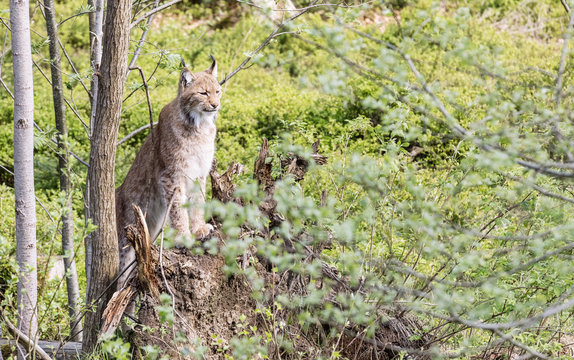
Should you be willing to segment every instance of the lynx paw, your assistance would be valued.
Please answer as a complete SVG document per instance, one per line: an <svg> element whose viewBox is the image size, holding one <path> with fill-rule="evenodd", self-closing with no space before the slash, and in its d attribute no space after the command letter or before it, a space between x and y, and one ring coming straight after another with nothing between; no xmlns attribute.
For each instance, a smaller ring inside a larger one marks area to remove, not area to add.
<svg viewBox="0 0 574 360"><path fill-rule="evenodd" d="M211 224L204 223L194 227L193 232L196 238L200 239L208 236L214 228Z"/></svg>

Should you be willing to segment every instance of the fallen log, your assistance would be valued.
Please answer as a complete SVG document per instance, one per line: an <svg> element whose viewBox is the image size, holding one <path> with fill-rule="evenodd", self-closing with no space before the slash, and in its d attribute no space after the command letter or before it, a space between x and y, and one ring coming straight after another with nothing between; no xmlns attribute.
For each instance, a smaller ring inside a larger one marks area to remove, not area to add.
<svg viewBox="0 0 574 360"><path fill-rule="evenodd" d="M77 359L81 352L82 347L80 342L63 342L44 340L37 341L37 346L45 352L49 359L62 360L66 360ZM0 339L0 352L5 355L5 359L9 357L10 351L10 347L16 347L17 341L13 339Z"/></svg>

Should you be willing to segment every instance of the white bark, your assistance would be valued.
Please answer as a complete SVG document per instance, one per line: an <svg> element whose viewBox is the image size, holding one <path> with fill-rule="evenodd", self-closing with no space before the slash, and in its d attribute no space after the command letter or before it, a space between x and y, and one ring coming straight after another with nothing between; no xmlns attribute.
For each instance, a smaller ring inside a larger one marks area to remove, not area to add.
<svg viewBox="0 0 574 360"><path fill-rule="evenodd" d="M12 35L12 43L14 86L14 157L17 254L19 269L19 279L17 292L18 314L18 329L33 341L37 341L37 282L36 221L34 187L33 158L33 123L34 107L32 61L30 35L29 8L28 0L10 0L10 19Z"/></svg>

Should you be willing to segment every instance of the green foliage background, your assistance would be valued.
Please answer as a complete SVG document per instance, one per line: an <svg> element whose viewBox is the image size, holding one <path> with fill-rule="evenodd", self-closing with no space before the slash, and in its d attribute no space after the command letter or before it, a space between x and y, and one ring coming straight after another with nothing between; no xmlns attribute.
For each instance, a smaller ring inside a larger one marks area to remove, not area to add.
<svg viewBox="0 0 574 360"><path fill-rule="evenodd" d="M473 329L473 321L507 323L539 315L542 309L570 300L573 287L572 237L572 183L559 177L548 177L515 164L525 157L541 163L564 160L572 146L572 69L566 66L562 103L555 104L555 83L569 17L558 1L499 0L375 2L365 6L316 11L302 17L286 29L295 33L279 37L254 58L254 65L238 74L226 84L218 119L217 157L220 173L234 160L246 165L246 175L238 181L247 184L262 137L270 138L274 154L306 148L316 140L321 140L321 153L329 156L329 165L311 169L303 186L284 184L277 196L289 228L275 230L282 238L290 238L304 229L318 240L331 237L333 246L322 255L352 282L373 290L368 299L339 299L346 307L301 311L301 321L312 323L315 318L334 318L342 324L348 319L368 325L376 322L372 303L399 304L424 319L425 329L440 338L440 350L466 357L484 350L494 332ZM218 60L220 79L234 68L270 33L273 27L245 4L242 16L232 22L223 7L212 4L181 5L156 17L138 62L148 77L155 120L161 108L175 97L181 56L195 72L208 67L210 53ZM51 89L42 72L49 77L49 60L43 20L38 9L33 18L35 121L43 131L36 132L35 175L37 197L46 208L38 207L39 272L42 279L59 248L57 229L61 206L58 188ZM59 33L79 75L64 61L66 95L85 123L89 117L89 99L81 83L88 87L92 73L89 64L88 18L84 14L64 22ZM512 338L548 356L569 358L562 336L573 332L571 308L522 328L504 328ZM13 191L8 181L0 186L0 272L3 304L14 306L16 277ZM65 289L59 280L41 280L41 337L56 338L66 335ZM150 121L140 75L133 71L129 76L122 117L120 139ZM77 243L81 285L85 289L82 242L87 231L83 219L82 193L87 168L73 160ZM5 90L0 91L0 165L12 169L12 100ZM148 131L142 132L117 148L116 184L120 185ZM87 161L90 143L82 122L68 108L69 144L74 154ZM273 264L279 271L293 268L294 259L251 238L262 252L281 254ZM61 20L87 9L82 1L70 0L56 4ZM431 97L402 56L380 42L391 43L409 56L436 98ZM11 89L11 57L6 44L1 76ZM255 217L243 214L225 226L232 239L242 221L253 222ZM299 300L311 309L322 295L311 293ZM329 209L318 207L321 191L329 190ZM557 141L551 129L557 121L566 141ZM340 25L340 18L352 28L377 39L373 41ZM238 248L226 247L231 269ZM131 51L144 28L133 30ZM213 204L212 213L235 211ZM469 132L459 137L453 129L460 125ZM0 4L3 18L8 16L8 3ZM0 36L9 40L9 32L2 26ZM278 300L288 307L293 299ZM313 274L314 268L296 270Z"/></svg>

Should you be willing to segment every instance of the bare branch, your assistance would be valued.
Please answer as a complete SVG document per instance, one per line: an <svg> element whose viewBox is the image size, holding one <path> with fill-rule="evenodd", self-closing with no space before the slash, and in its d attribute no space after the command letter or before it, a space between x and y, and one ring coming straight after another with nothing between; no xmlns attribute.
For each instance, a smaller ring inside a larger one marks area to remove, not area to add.
<svg viewBox="0 0 574 360"><path fill-rule="evenodd" d="M69 64L76 75L80 83L88 95L91 97L91 93L85 84L82 79L82 77L76 68L74 64L66 50L63 44L60 40L58 40L61 49Z"/></svg>
<svg viewBox="0 0 574 360"><path fill-rule="evenodd" d="M4 314L0 309L0 317L5 322L6 328L14 337L17 341L29 349L33 349L37 353L39 357L45 360L52 360L50 356L41 348L25 334L10 322L8 318Z"/></svg>
<svg viewBox="0 0 574 360"><path fill-rule="evenodd" d="M52 223L56 223L54 219L50 213L36 195L35 198L38 203L42 208L45 212L51 221ZM7 168L2 165L0 165L0 168L7 172L13 176L14 176L14 172L13 172ZM59 228L58 231L60 232Z"/></svg>
<svg viewBox="0 0 574 360"><path fill-rule="evenodd" d="M555 103L557 107L560 103L562 97L563 77L569 52L569 42L571 38L571 32L574 26L574 12L570 12L569 21L568 25L564 33L563 45L562 50L559 66L558 72L556 78L556 88Z"/></svg>
<svg viewBox="0 0 574 360"><path fill-rule="evenodd" d="M567 12L569 13L570 11L569 5L567 4L566 0L560 0L561 2L561 3L566 11Z"/></svg>
<svg viewBox="0 0 574 360"><path fill-rule="evenodd" d="M574 198L561 195L553 192L547 189L540 186L535 183L524 178L507 174L502 174L512 180L517 181L528 186L532 188L544 196L550 197L556 199L574 204Z"/></svg>
<svg viewBox="0 0 574 360"><path fill-rule="evenodd" d="M90 14L96 12L92 10L89 11L83 11L70 16L67 18L63 20L58 23L58 27L59 27L63 24L69 20L70 20L76 17L86 14Z"/></svg>
<svg viewBox="0 0 574 360"><path fill-rule="evenodd" d="M139 133L151 127L151 124L147 124L131 132L123 138L116 143L116 146L118 146L122 144L130 139ZM153 123L153 127L154 126L158 124L158 122Z"/></svg>
<svg viewBox="0 0 574 360"><path fill-rule="evenodd" d="M150 119L149 126L150 124L151 129L152 143L153 141L153 111L150 97L148 85L145 76L141 67L137 66L135 67L130 67L127 69L132 70L138 70L142 79L145 90L148 107L148 108Z"/></svg>
<svg viewBox="0 0 574 360"><path fill-rule="evenodd" d="M136 26L147 18L155 14L156 13L161 11L177 3L183 1L181 0L173 0L169 2L153 9L146 13L136 20L131 23L130 25L130 29L134 28Z"/></svg>
<svg viewBox="0 0 574 360"><path fill-rule="evenodd" d="M134 52L134 54L128 66L128 70L135 66L135 62L136 63L141 51L142 46L145 41L150 28L151 22L153 21L154 15L155 14L151 14L147 20L146 27L142 34ZM154 9L158 7L159 1L160 0L155 0L154 7Z"/></svg>
<svg viewBox="0 0 574 360"><path fill-rule="evenodd" d="M302 8L286 9L271 9L271 11L282 12L291 12L307 10L320 7L327 7L350 8L357 8L373 2L374 1L369 1L354 5L347 5L343 3L331 3L313 4ZM247 1L237 0L237 2L242 3L260 9L264 10L264 7Z"/></svg>
<svg viewBox="0 0 574 360"><path fill-rule="evenodd" d="M270 41L276 37L286 33L294 33L292 32L288 32L282 33L278 32L288 23L294 20L302 15L308 11L313 7L309 6L300 10L300 11L287 19L276 25L276 27L269 35L254 51L250 53L240 65L223 79L220 83L221 86L226 83L229 79L235 75L240 71L246 68L246 65L251 61L253 57L261 51ZM314 1L315 4L317 1Z"/></svg>
<svg viewBox="0 0 574 360"><path fill-rule="evenodd" d="M14 95L13 94L1 77L0 78L0 82L5 89L9 94L12 99L14 99Z"/></svg>
<svg viewBox="0 0 574 360"><path fill-rule="evenodd" d="M534 350L520 342L513 339L513 337L495 329L496 330L491 330L497 335L504 340L509 342L513 345L521 349L538 358L546 360L549 360L550 358L543 354L539 352Z"/></svg>
<svg viewBox="0 0 574 360"><path fill-rule="evenodd" d="M4 41L1 55L0 56L0 82L13 99L14 99L14 95L13 94L10 90L5 82L3 81L2 76L2 70L4 59L6 52L3 50L6 49L7 40L9 31L7 30L4 37ZM6 23L5 25L7 29L9 29Z"/></svg>

